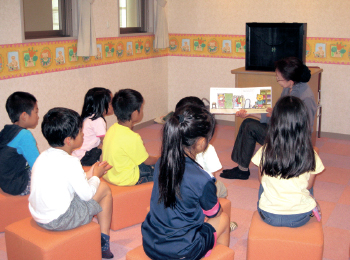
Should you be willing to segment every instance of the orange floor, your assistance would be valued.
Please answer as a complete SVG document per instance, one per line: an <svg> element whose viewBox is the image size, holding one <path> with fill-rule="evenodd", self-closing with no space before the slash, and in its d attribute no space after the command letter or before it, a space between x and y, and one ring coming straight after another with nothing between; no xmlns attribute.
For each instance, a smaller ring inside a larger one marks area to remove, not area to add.
<svg viewBox="0 0 350 260"><path fill-rule="evenodd" d="M326 168L324 172L317 177L314 190L315 196L321 207L322 211L324 234L325 235L323 260L342 260L349 259L350 229L350 141L325 138L321 138L317 140L316 146L319 148L319 154ZM237 222L239 227L235 231L231 233L231 239L230 246L235 252L235 260L242 260L246 259L247 238L251 217L256 208L259 184L257 176L258 170L253 164L250 165L251 175L249 180L228 180L219 178L228 187L228 198L232 202L231 219ZM142 244L140 224L134 226L117 231L111 231L111 249L115 256L114 259L123 260L128 251ZM234 142L233 134L235 127L218 125L212 142L218 154L224 168L231 168L237 165L230 158L231 153ZM148 152L152 155L156 155L160 153L161 136L161 125L155 124L137 131L142 137ZM0 260L7 260L4 233L0 233Z"/></svg>

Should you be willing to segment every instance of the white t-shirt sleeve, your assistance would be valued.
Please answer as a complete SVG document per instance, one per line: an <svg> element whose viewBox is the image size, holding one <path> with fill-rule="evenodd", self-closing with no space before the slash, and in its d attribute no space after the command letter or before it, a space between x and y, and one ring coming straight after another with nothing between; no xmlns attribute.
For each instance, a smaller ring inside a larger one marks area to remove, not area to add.
<svg viewBox="0 0 350 260"><path fill-rule="evenodd" d="M222 167L221 163L218 157L214 147L210 144L209 143L207 150L201 153L197 154L196 159L197 163L199 163L203 168L203 169L209 173L213 173L221 169Z"/></svg>
<svg viewBox="0 0 350 260"><path fill-rule="evenodd" d="M76 159L78 163L73 166L71 171L72 173L70 176L70 183L74 191L82 200L87 201L91 199L95 194L100 183L100 179L98 177L94 176L87 180L86 175L77 158L73 158Z"/></svg>

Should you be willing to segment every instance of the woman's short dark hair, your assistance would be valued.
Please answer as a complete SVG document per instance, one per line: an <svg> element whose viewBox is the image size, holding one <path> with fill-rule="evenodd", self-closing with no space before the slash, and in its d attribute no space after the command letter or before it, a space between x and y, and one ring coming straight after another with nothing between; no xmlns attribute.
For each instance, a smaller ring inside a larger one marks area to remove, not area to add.
<svg viewBox="0 0 350 260"><path fill-rule="evenodd" d="M307 107L301 99L293 96L287 96L279 99L276 104L273 110L270 123L265 141L265 145L263 149L260 167L261 173L270 176L275 177L279 176L284 179L287 179L298 176L304 173L315 169L315 158L314 151L311 140L311 132L309 124L309 119Z"/></svg>
<svg viewBox="0 0 350 260"><path fill-rule="evenodd" d="M117 117L118 120L122 122L130 121L132 113L133 113L136 109L139 113L144 100L142 96L138 91L131 89L122 89L115 93L115 94L112 100L113 110L114 108L114 113Z"/></svg>
<svg viewBox="0 0 350 260"><path fill-rule="evenodd" d="M31 115L31 113L37 101L35 97L31 94L26 92L15 92L9 96L6 102L6 110L12 123L19 121L20 115L24 112L25 112L29 115Z"/></svg>
<svg viewBox="0 0 350 260"><path fill-rule="evenodd" d="M288 57L286 58L285 58L275 62L275 70L278 70L282 75L285 80L291 80L295 82L296 83L303 82L307 82L309 81L311 77L311 73L307 66L303 64L301 60L295 57Z"/></svg>
<svg viewBox="0 0 350 260"><path fill-rule="evenodd" d="M94 120L101 117L104 119L104 115L103 117L104 112L108 113L109 104L111 100L111 91L105 88L99 87L94 87L96 88L89 89L85 96L84 101L84 103L81 116L83 121L86 118L93 116L90 120Z"/></svg>
<svg viewBox="0 0 350 260"><path fill-rule="evenodd" d="M43 121L41 126L43 135L52 147L60 147L64 146L64 139L68 137L75 139L79 132L82 127L82 120L80 116L76 111L67 108L57 107L49 110L44 116Z"/></svg>

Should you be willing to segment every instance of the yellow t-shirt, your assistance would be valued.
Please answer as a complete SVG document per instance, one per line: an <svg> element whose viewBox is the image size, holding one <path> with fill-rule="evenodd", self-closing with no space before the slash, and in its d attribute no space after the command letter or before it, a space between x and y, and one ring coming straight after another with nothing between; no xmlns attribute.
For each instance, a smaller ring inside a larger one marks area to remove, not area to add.
<svg viewBox="0 0 350 260"><path fill-rule="evenodd" d="M134 132L130 128L115 123L108 130L104 138L102 150L103 150L103 160L107 162L114 167L108 171L103 178L110 183L120 186L128 186L135 185L139 179L139 170L138 166L146 160L149 156L144 146L140 135Z"/></svg>
<svg viewBox="0 0 350 260"><path fill-rule="evenodd" d="M259 208L267 212L275 214L284 215L299 214L309 212L316 206L316 202L311 196L307 188L310 174L318 174L324 170L324 166L316 151L315 154L315 158L316 164L315 171L307 172L297 177L286 179L282 179L279 177L273 177L265 175L262 175L261 183L265 191L261 195L259 202ZM252 162L259 167L262 154L262 146L254 156L253 155Z"/></svg>

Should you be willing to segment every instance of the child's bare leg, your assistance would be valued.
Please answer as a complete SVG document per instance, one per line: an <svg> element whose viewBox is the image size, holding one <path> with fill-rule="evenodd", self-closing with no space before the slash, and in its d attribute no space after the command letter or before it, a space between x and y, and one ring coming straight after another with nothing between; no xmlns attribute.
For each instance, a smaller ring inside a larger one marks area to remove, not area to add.
<svg viewBox="0 0 350 260"><path fill-rule="evenodd" d="M229 246L230 238L230 234L229 223L230 221L228 216L226 213L222 212L220 216L212 218L207 219L207 223L211 224L215 229L217 234L217 243L220 244L227 246Z"/></svg>
<svg viewBox="0 0 350 260"><path fill-rule="evenodd" d="M100 225L101 230L101 234L102 233L109 235L110 231L110 227L112 215L112 196L110 187L105 183L101 182L98 188L96 193L93 198L102 207L102 211L101 212L97 214L98 221Z"/></svg>

